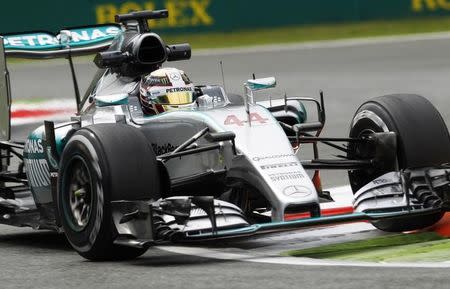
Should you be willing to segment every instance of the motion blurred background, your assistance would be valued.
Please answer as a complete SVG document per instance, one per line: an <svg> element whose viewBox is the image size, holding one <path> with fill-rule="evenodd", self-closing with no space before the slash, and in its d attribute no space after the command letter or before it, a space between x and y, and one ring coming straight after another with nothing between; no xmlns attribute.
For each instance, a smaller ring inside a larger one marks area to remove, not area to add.
<svg viewBox="0 0 450 289"><path fill-rule="evenodd" d="M114 15L132 11L161 9L165 8L169 10L169 19L152 23L155 31L169 36L170 41L182 34L184 39L189 38L194 48L203 47L232 46L278 42L293 42L313 40L437 31L447 30L450 26L450 0L277 0L132 0L128 1L114 0L86 0L68 1L50 0L30 1L18 0L16 1L2 1L2 16L0 20L0 33L33 30L44 30L56 32L63 27L69 27L114 22Z"/></svg>

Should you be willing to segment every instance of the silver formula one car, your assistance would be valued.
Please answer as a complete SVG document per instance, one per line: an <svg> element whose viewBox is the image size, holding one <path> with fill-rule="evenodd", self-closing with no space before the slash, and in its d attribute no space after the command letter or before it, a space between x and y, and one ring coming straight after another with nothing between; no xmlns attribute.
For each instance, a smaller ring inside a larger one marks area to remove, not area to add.
<svg viewBox="0 0 450 289"><path fill-rule="evenodd" d="M134 258L144 253L151 245L169 242L189 242L197 240L216 240L332 223L367 220L384 231L403 231L423 228L436 223L449 208L450 185L450 137L443 119L431 103L421 96L401 94L377 97L361 105L352 119L349 136L341 138L319 137L325 122L323 94L318 99L288 96L280 100L254 102L254 91L275 86L275 78L251 79L244 84L244 96L229 94L221 86L209 85L180 89L166 89L166 93L189 91L195 96L190 105L185 106L180 103L159 103L174 108L163 113L145 114L139 87L143 76L157 71L164 62L189 59L191 52L189 44L166 45L157 34L150 32L147 20L167 17L167 10L137 12L116 16L117 24L63 30L57 35L45 32L23 33L1 37L0 155L1 159L0 188L0 223L64 232L73 248L83 257L94 260ZM78 113L66 123L46 122L32 133L24 143L10 140L10 112L11 94L5 60L7 56L42 59L60 57L67 58L72 69ZM320 203L331 198L321 188L317 172L324 169L348 170L350 183L354 193L354 213L335 216L321 216ZM73 67L72 56L98 53L94 61L99 69L84 97L80 96ZM318 143L327 144L342 153L337 159L319 159ZM297 150L305 144L313 145L314 158L310 160L299 159ZM317 108L317 120L308 120L304 102L313 102ZM184 75L161 75L159 81L167 84L169 80L190 82ZM287 221L285 216L304 212L310 217Z"/></svg>

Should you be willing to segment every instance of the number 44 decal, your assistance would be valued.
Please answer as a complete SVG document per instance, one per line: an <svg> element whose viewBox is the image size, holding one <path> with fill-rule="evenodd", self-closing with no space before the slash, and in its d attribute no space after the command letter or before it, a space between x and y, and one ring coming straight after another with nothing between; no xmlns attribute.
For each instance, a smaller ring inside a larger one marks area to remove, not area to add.
<svg viewBox="0 0 450 289"><path fill-rule="evenodd" d="M231 125L244 126L245 123L247 123L247 119L243 120L239 119L236 115L228 115L225 120L224 123L224 125ZM268 120L269 119L261 117L258 113L250 113L250 119L251 123L252 123L266 124Z"/></svg>

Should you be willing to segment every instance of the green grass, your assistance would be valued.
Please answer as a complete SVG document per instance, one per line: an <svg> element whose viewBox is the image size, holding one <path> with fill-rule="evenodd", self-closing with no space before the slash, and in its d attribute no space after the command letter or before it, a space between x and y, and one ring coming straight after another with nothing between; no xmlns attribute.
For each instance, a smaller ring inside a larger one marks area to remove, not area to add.
<svg viewBox="0 0 450 289"><path fill-rule="evenodd" d="M406 234L391 235L367 240L356 241L313 248L291 251L282 254L284 255L298 257L305 257L323 259L333 259L355 261L396 262L408 262L421 261L425 262L446 261L450 260L450 240L442 237L435 233Z"/></svg>

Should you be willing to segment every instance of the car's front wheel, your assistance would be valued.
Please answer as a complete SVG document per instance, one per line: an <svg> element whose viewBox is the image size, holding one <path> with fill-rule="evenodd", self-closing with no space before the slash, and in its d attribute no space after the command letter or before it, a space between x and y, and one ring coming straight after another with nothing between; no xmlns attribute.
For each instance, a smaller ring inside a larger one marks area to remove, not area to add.
<svg viewBox="0 0 450 289"><path fill-rule="evenodd" d="M409 94L398 94L378 97L364 103L356 112L351 124L350 137L358 138L379 132L395 132L397 136L397 159L392 161L396 166L390 170L400 170L408 168L422 168L439 166L450 161L450 137L446 125L438 111L428 100L421 96ZM379 229L386 231L397 232L419 229L433 225L442 217L443 213L438 212L418 217L405 217L394 219L375 221L372 224ZM378 177L388 172L382 169L365 169L349 171L349 178L351 186L354 192ZM375 149L370 145L362 143L349 145L349 157L355 159L369 159L374 157Z"/></svg>
<svg viewBox="0 0 450 289"><path fill-rule="evenodd" d="M112 219L111 200L136 200L155 199L159 198L159 183L156 158L144 135L137 129L126 125L110 124L102 124L88 127L79 130L70 138L63 152L60 163L57 202L58 210L63 228L66 236L73 248L82 256L91 260L118 260L135 258L143 254L146 250L115 245L114 241L117 235Z"/></svg>

